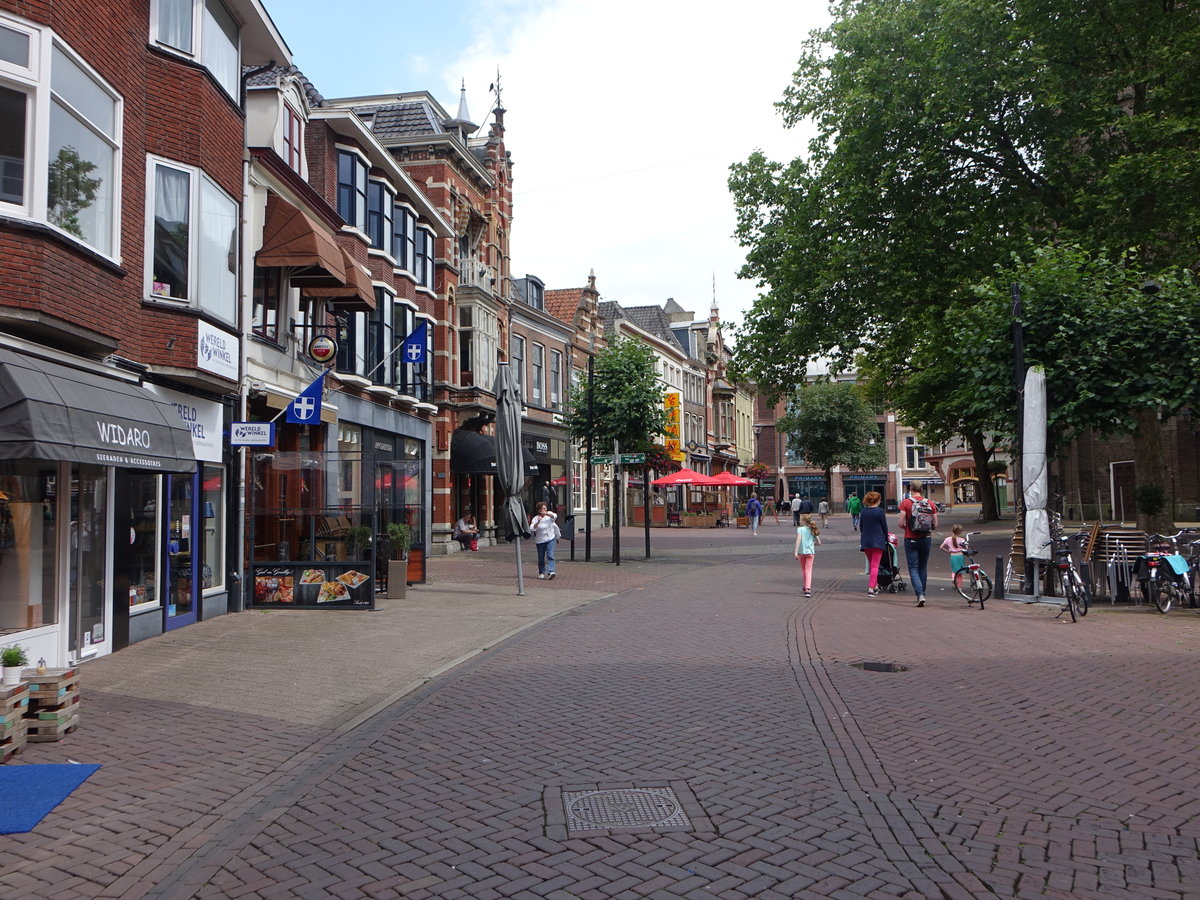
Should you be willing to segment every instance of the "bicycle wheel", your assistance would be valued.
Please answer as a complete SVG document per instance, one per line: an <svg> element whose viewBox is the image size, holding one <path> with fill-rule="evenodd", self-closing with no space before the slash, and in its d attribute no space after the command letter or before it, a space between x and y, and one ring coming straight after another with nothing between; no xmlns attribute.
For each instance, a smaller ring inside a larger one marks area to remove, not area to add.
<svg viewBox="0 0 1200 900"><path fill-rule="evenodd" d="M993 587L990 578L981 568L972 572L972 585L974 598L980 605L983 610L985 602L991 597Z"/></svg>
<svg viewBox="0 0 1200 900"><path fill-rule="evenodd" d="M1145 584L1145 590L1150 601L1153 603L1160 613L1166 614L1170 610L1172 603L1172 596L1167 590L1165 585L1157 579L1148 579Z"/></svg>
<svg viewBox="0 0 1200 900"><path fill-rule="evenodd" d="M960 596L969 602L974 599L974 595L970 581L966 577L970 571L964 567L954 574L952 579L955 589Z"/></svg>
<svg viewBox="0 0 1200 900"><path fill-rule="evenodd" d="M1078 603L1080 615L1086 616L1088 612L1091 598L1089 589L1078 572L1072 571L1072 580L1076 587L1078 598Z"/></svg>
<svg viewBox="0 0 1200 900"><path fill-rule="evenodd" d="M1061 587L1063 592L1064 604L1065 608L1069 611L1072 622L1077 622L1080 616L1079 611L1079 602L1076 587L1072 580L1068 576L1064 576L1061 580Z"/></svg>

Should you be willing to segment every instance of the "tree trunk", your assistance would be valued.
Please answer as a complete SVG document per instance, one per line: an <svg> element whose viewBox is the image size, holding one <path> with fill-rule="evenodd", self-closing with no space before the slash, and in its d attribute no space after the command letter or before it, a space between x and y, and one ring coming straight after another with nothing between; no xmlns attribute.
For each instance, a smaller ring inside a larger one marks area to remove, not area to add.
<svg viewBox="0 0 1200 900"><path fill-rule="evenodd" d="M834 494L832 490L832 468L827 466L824 471L826 488L825 498L830 504L830 509L834 509Z"/></svg>
<svg viewBox="0 0 1200 900"><path fill-rule="evenodd" d="M1154 408L1135 411L1136 430L1133 435L1135 458L1135 492L1147 486L1158 486L1166 498L1166 504L1162 510L1153 514L1145 512L1139 507L1137 511L1137 524L1139 529L1151 533L1170 534L1174 532L1173 510L1171 504L1173 500L1167 490L1162 442L1162 424Z"/></svg>
<svg viewBox="0 0 1200 900"><path fill-rule="evenodd" d="M994 484L989 467L991 455L983 435L979 433L973 433L968 436L968 441L971 449L977 475L978 490L981 504L980 521L994 521L1000 518Z"/></svg>

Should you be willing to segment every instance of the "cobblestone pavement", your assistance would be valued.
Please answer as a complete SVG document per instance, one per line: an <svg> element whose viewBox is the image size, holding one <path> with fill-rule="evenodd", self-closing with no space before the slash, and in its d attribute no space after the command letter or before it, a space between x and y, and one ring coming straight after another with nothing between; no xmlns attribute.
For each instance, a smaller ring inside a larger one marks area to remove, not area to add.
<svg viewBox="0 0 1200 900"><path fill-rule="evenodd" d="M13 897L691 897L1200 897L1199 701L1194 687L1200 613L1100 607L1077 625L1055 618L1055 608L992 601L980 612L950 594L944 557L931 561L930 603L917 610L909 593L868 598L855 534L834 520L818 556L813 599L802 599L789 526L769 521L758 537L743 530L655 530L653 557L607 564L607 537L597 534L592 563L570 562L564 545L555 581L538 581L530 552L524 562L531 603L574 595L555 618L530 614L528 628L368 714L306 721L274 715L307 690L302 660L265 650L254 666L223 658L199 625L173 633L202 683L214 667L273 683L253 709L191 695L186 703L133 694L134 670L116 679L97 662L79 733L17 758L23 762L93 761L105 765L29 834L0 838L0 886ZM511 546L429 561L432 586L482 581L507 587L517 571ZM397 689L356 670L335 688L350 702ZM331 614L323 641L354 653L343 634L360 627ZM108 667L130 666L153 642L115 654ZM279 622L246 614L222 618L264 629ZM993 528L984 552L1003 552L1002 530ZM906 671L869 671L853 663L895 663ZM641 542L621 533L626 553L641 553ZM161 667L146 677L179 678L178 671ZM612 815L626 827L608 827L596 817Z"/></svg>

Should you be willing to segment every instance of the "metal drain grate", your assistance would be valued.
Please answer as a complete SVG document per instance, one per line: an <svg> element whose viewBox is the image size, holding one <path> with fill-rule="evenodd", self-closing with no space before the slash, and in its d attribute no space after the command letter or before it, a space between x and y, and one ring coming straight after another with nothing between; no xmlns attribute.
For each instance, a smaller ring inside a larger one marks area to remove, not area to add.
<svg viewBox="0 0 1200 900"><path fill-rule="evenodd" d="M703 810L694 794L683 779L647 784L582 784L546 788L543 795L546 819L546 836L559 840L578 835L592 835L607 832L638 833L652 832L660 833L681 831L715 833L716 829Z"/></svg>
<svg viewBox="0 0 1200 900"><path fill-rule="evenodd" d="M888 662L866 661L850 663L851 666L865 671L878 672L903 672L908 671L909 667L896 663Z"/></svg>
<svg viewBox="0 0 1200 900"><path fill-rule="evenodd" d="M689 828L691 824L670 787L654 788L583 791L576 792L564 791L563 798L569 831L658 826Z"/></svg>

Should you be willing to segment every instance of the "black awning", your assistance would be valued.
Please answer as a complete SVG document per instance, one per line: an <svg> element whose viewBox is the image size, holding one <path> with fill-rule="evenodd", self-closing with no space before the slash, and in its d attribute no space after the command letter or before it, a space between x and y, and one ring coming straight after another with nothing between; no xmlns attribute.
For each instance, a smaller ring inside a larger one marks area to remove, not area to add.
<svg viewBox="0 0 1200 900"><path fill-rule="evenodd" d="M494 474L496 470L496 458L494 438L475 431L459 428L452 433L450 457L450 466L452 474Z"/></svg>
<svg viewBox="0 0 1200 900"><path fill-rule="evenodd" d="M451 474L496 474L496 454L494 437L464 428L458 428L452 433L450 459ZM538 463L529 449L522 446L524 469L526 474L537 474L539 470Z"/></svg>
<svg viewBox="0 0 1200 900"><path fill-rule="evenodd" d="M170 472L193 472L196 462L190 432L184 428L172 407L138 385L24 355L0 347L0 459L27 459L58 460Z"/></svg>

